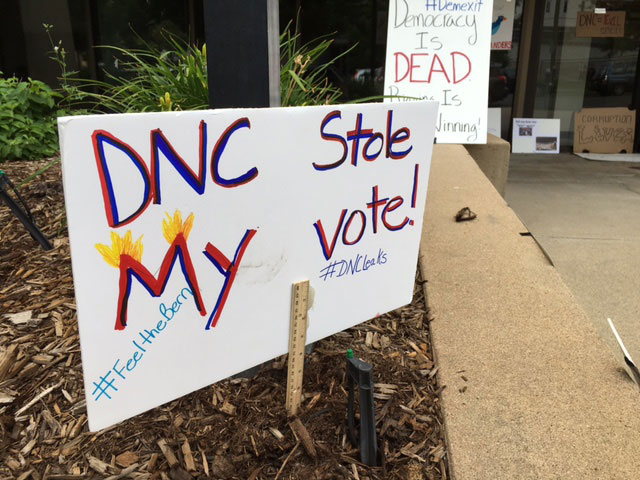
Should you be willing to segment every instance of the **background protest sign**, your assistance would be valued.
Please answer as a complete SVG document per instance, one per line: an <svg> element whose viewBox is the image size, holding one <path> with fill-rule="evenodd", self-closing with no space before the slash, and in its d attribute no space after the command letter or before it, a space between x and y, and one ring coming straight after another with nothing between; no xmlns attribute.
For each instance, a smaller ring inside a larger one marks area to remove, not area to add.
<svg viewBox="0 0 640 480"><path fill-rule="evenodd" d="M576 37L601 37L605 38L618 37L624 37L625 21L626 15L626 11L610 11L602 13L582 11L577 13L576 22Z"/></svg>
<svg viewBox="0 0 640 480"><path fill-rule="evenodd" d="M633 151L635 128L635 111L622 107L616 108L587 108L575 113L574 146L573 151L579 153L583 152L598 153L629 153Z"/></svg>
<svg viewBox="0 0 640 480"><path fill-rule="evenodd" d="M512 132L512 153L540 153L545 154L559 153L560 143L560 119L514 118Z"/></svg>
<svg viewBox="0 0 640 480"><path fill-rule="evenodd" d="M272 109L247 109L71 117L59 118L65 194L90 430L103 428L287 352L291 284L308 278L315 295L309 314L308 342L312 342L411 301L437 111L434 102L413 102L395 105L382 104Z"/></svg>
<svg viewBox="0 0 640 480"><path fill-rule="evenodd" d="M492 1L404 0L390 0L389 7L387 48L385 67L385 95L413 97L441 102L436 127L436 136L438 143L486 143L490 45L491 41ZM387 98L387 102L403 102L409 99Z"/></svg>

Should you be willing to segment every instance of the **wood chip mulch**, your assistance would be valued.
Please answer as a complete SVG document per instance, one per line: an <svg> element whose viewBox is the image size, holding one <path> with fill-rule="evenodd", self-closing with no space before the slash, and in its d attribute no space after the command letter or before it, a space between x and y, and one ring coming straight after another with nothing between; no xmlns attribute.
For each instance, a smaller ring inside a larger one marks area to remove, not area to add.
<svg viewBox="0 0 640 480"><path fill-rule="evenodd" d="M441 391L429 343L427 313L420 277L417 281L412 304L320 341L305 362L303 403L297 421L288 419L285 412L286 356L264 364L253 379L227 379L97 433L88 432L60 167L58 163L22 187L20 192L33 211L34 219L56 248L45 253L6 207L0 203L0 479L70 480L87 478L184 480L195 478L238 479L448 479L448 471L439 395ZM348 439L346 422L347 398L344 355L349 347L363 360L373 364L376 423L382 465L372 468L360 463L360 452ZM52 161L4 163L0 166L16 185Z"/></svg>

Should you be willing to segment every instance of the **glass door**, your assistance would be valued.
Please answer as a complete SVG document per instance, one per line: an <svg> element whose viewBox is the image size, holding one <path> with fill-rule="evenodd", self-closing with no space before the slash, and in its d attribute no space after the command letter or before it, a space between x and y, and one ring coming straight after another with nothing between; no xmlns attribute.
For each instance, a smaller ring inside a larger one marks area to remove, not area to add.
<svg viewBox="0 0 640 480"><path fill-rule="evenodd" d="M570 149L573 143L574 113L584 108L607 107L632 107L633 92L636 87L636 73L640 43L640 0L614 1L579 0L546 0L545 7L535 99L534 118L559 118L561 122L561 144L564 149ZM624 36L616 38L588 37L576 37L576 26L579 12L594 12L596 8L608 11L625 11Z"/></svg>

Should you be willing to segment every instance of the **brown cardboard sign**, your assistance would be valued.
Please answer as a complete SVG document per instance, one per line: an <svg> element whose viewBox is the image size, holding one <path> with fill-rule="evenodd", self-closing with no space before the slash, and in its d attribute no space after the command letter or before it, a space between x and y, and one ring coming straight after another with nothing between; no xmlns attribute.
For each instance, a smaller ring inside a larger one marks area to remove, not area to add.
<svg viewBox="0 0 640 480"><path fill-rule="evenodd" d="M606 13L584 12L578 12L576 23L576 37L624 37L625 15L626 11L610 11Z"/></svg>
<svg viewBox="0 0 640 480"><path fill-rule="evenodd" d="M587 152L592 153L630 153L633 149L636 111L626 108L594 108L590 109L583 109L575 114L574 145L573 151L579 153Z"/></svg>

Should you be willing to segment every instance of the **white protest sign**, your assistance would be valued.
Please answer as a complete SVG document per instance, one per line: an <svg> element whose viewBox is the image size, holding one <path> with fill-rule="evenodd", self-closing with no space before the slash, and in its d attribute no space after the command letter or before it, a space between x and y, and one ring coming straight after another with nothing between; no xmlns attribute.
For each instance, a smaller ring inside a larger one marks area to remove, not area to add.
<svg viewBox="0 0 640 480"><path fill-rule="evenodd" d="M560 143L560 119L513 118L512 141L512 153L537 153L548 154L559 153Z"/></svg>
<svg viewBox="0 0 640 480"><path fill-rule="evenodd" d="M441 102L436 127L436 136L438 143L486 143L492 1L404 0L390 0L389 7L387 48L385 67L385 95L411 97ZM407 98L387 98L386 102L405 102Z"/></svg>
<svg viewBox="0 0 640 480"><path fill-rule="evenodd" d="M431 102L414 102L400 105L383 104L269 109L247 109L71 117L59 118L64 184L90 430L103 428L285 353L288 347L291 284L308 278L316 296L309 312L308 342L315 341L411 301L438 104Z"/></svg>

